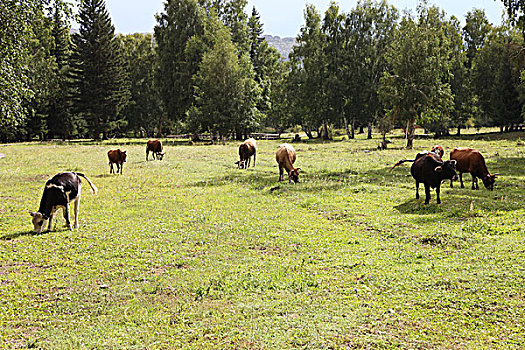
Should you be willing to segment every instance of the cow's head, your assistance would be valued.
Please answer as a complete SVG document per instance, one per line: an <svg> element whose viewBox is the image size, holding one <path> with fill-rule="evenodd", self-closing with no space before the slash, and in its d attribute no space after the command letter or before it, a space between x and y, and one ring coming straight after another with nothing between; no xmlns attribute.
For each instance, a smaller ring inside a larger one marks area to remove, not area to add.
<svg viewBox="0 0 525 350"><path fill-rule="evenodd" d="M439 156L441 158L442 158L444 154L444 150L442 146L436 145L431 149L431 152L433 152Z"/></svg>
<svg viewBox="0 0 525 350"><path fill-rule="evenodd" d="M246 165L246 161L244 160L240 160L235 163L238 167L240 169L244 169Z"/></svg>
<svg viewBox="0 0 525 350"><path fill-rule="evenodd" d="M122 161L125 162L126 162L126 160L127 156L126 151L121 151L120 153Z"/></svg>
<svg viewBox="0 0 525 350"><path fill-rule="evenodd" d="M444 179L457 180L458 178L455 168L457 163L456 160L450 160L449 161L445 161L442 165L435 167L435 171L440 174L442 179Z"/></svg>
<svg viewBox="0 0 525 350"><path fill-rule="evenodd" d="M299 176L300 168L295 168L297 169L292 169L289 173L289 183L292 183L292 180L294 183L298 183L299 181Z"/></svg>
<svg viewBox="0 0 525 350"><path fill-rule="evenodd" d="M43 229L43 228L49 219L49 218L43 215L42 213L38 212L29 212L32 217L32 222L34 226L33 232L37 233L41 233Z"/></svg>
<svg viewBox="0 0 525 350"><path fill-rule="evenodd" d="M163 152L158 152L157 154L157 158L160 160L162 160L165 153Z"/></svg>
<svg viewBox="0 0 525 350"><path fill-rule="evenodd" d="M492 192L495 181L495 180L499 174L488 174L483 178L482 179L483 183L487 189L491 190Z"/></svg>

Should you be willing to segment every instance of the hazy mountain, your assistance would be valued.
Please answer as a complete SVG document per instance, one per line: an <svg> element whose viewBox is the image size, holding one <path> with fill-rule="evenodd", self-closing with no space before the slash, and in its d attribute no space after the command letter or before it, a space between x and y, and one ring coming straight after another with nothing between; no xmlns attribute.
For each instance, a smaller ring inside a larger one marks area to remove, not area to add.
<svg viewBox="0 0 525 350"><path fill-rule="evenodd" d="M295 38L289 37L282 38L278 36L266 35L263 37L268 41L269 45L277 49L286 60L288 59L288 55L292 50L292 48L295 43Z"/></svg>

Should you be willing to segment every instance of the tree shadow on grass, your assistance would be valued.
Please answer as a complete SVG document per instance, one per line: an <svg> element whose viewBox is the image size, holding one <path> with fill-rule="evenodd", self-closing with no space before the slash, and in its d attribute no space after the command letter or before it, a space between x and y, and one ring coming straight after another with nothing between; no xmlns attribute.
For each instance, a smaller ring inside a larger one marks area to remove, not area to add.
<svg viewBox="0 0 525 350"><path fill-rule="evenodd" d="M31 230L27 231L22 231L14 233L7 234L3 236L0 236L0 240L7 241L11 240L16 239L23 236L36 236L43 235L49 233L49 231L45 231L40 233L36 233Z"/></svg>

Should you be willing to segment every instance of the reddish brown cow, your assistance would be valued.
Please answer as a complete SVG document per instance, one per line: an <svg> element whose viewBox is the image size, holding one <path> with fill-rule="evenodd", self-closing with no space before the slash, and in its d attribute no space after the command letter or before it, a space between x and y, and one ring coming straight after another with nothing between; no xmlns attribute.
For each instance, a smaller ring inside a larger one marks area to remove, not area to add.
<svg viewBox="0 0 525 350"><path fill-rule="evenodd" d="M155 159L162 160L164 155L163 151L163 147L161 141L157 140L150 140L147 142L146 153L146 161L148 161L148 156L150 151L151 151L153 155L153 159Z"/></svg>
<svg viewBox="0 0 525 350"><path fill-rule="evenodd" d="M239 147L239 152L240 160L236 162L239 168L243 169L247 169L250 165L251 157L253 154L254 162L253 166L255 167L256 156L256 152L257 148L256 139L250 138L243 142Z"/></svg>
<svg viewBox="0 0 525 350"><path fill-rule="evenodd" d="M473 181L472 184L472 189L479 189L477 178L481 178L486 188L493 191L493 186L498 175L499 174L489 174L484 158L478 150L470 148L454 148L450 154L450 159L457 161L456 169L459 173L461 188L464 188L462 177L462 173L469 172L472 176ZM451 187L453 187L453 183L451 180Z"/></svg>
<svg viewBox="0 0 525 350"><path fill-rule="evenodd" d="M116 174L117 173L118 173L122 174L123 164L126 160L127 154L126 156L126 151L122 151L119 149L115 150L112 150L108 151L108 156L110 168L110 174L115 173L113 166L113 164L116 164L117 170Z"/></svg>
<svg viewBox="0 0 525 350"><path fill-rule="evenodd" d="M278 149L276 153L276 160L279 166L280 175L279 177L279 181L284 181L283 173L285 169L288 174L289 184L293 179L294 183L299 182L299 174L300 168L294 168L293 165L296 159L296 153L294 148L290 145L285 143L281 145Z"/></svg>

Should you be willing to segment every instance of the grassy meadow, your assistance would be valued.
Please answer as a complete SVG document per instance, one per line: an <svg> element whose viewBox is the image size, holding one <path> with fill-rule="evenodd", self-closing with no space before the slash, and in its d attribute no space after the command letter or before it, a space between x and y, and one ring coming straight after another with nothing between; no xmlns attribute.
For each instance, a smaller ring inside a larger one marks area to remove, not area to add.
<svg viewBox="0 0 525 350"><path fill-rule="evenodd" d="M0 348L83 349L393 349L496 349L523 348L525 341L525 145L525 132L509 134L468 135L460 139L416 139L414 150L404 150L402 137L393 137L388 151L377 151L377 139L327 142L316 141L293 144L297 151L296 166L304 170L298 184L279 183L275 152L281 141L259 141L256 168L236 169L238 142L216 145L166 144L164 161L145 161L145 140L112 140L103 142L29 143L0 146L6 157L0 160ZM424 205L424 187L419 188L423 199L415 200L415 186L407 163L389 172L395 162L432 147L436 142L445 147L445 160L454 146L471 146L484 153L490 173L500 173L494 191L470 189L471 175L464 175L466 188L442 186L441 205L436 204L435 190L429 205ZM83 171L100 190L93 195L84 179L78 230L66 231L61 211L56 215L56 232L33 234L29 211L37 211L46 179L61 171ZM109 175L106 151L119 147L129 154L122 175Z"/></svg>

